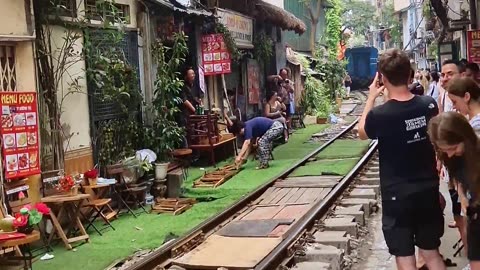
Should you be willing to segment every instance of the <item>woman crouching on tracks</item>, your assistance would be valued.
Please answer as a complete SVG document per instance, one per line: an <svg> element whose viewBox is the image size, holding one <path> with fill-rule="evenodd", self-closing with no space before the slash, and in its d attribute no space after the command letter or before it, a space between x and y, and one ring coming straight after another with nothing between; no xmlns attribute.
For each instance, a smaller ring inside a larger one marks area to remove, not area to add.
<svg viewBox="0 0 480 270"><path fill-rule="evenodd" d="M438 159L445 165L449 174L458 184L458 192L461 199L462 211L468 217L467 228L467 256L470 262L470 268L474 270L480 270L480 142L472 127L466 118L459 113L451 112L447 112L433 118L430 122L428 132L431 140L437 152Z"/></svg>
<svg viewBox="0 0 480 270"><path fill-rule="evenodd" d="M284 126L280 122L264 117L257 117L243 123L239 121L234 123L230 130L230 131L236 135L244 135L244 142L242 148L235 161L238 166L242 164L244 160L246 160L248 156L251 143L254 143L258 138L258 156L260 164L256 169L263 169L268 168L269 164L268 164L272 148L272 141L280 136L284 130Z"/></svg>

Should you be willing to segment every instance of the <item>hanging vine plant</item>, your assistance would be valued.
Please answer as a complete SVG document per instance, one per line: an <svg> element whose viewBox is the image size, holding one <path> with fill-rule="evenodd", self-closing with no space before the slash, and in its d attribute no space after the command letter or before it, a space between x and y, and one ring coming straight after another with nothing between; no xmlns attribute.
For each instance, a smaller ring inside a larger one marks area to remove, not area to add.
<svg viewBox="0 0 480 270"><path fill-rule="evenodd" d="M274 52L273 49L274 44L273 43L272 39L265 34L266 33L260 33L254 41L254 57L264 63L265 63L272 57Z"/></svg>
<svg viewBox="0 0 480 270"><path fill-rule="evenodd" d="M242 54L239 50L235 42L235 41L230 32L225 25L220 22L217 22L215 26L215 32L223 35L225 44L229 51L231 56L232 61L238 61L242 58Z"/></svg>

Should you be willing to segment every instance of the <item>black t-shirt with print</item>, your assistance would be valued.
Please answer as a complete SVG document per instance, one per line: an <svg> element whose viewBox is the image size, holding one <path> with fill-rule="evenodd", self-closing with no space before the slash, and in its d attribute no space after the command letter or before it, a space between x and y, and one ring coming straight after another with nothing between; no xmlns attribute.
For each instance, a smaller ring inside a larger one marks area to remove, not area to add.
<svg viewBox="0 0 480 270"><path fill-rule="evenodd" d="M380 183L383 200L395 200L423 190L433 188L439 185L439 180L436 165L435 152L427 134L428 122L431 118L438 114L438 108L434 99L429 96L414 96L411 100L407 101L390 100L384 104L372 109L366 117L365 130L369 138L378 140L378 144L380 163Z"/></svg>

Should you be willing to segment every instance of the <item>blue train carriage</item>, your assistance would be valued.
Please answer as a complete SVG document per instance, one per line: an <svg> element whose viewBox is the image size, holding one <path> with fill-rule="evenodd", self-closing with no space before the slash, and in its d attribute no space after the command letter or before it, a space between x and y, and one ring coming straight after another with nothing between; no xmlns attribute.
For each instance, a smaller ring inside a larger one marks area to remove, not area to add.
<svg viewBox="0 0 480 270"><path fill-rule="evenodd" d="M352 80L352 84L351 89L353 90L364 89L368 89L368 87L374 78L377 70L378 49L371 47L356 47L347 49L345 53L345 57L348 62L347 66L347 70Z"/></svg>

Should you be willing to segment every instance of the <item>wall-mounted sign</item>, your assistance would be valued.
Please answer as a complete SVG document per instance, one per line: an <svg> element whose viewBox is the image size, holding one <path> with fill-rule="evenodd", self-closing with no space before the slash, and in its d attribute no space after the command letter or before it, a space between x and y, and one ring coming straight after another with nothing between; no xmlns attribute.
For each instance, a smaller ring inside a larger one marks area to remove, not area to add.
<svg viewBox="0 0 480 270"><path fill-rule="evenodd" d="M211 75L231 73L231 63L230 54L226 45L222 34L214 34L210 35L206 35L202 36L202 57L204 73L205 76Z"/></svg>
<svg viewBox="0 0 480 270"><path fill-rule="evenodd" d="M0 92L0 106L2 111L0 132L2 137L2 142L3 148L2 155L6 179L14 179L34 175L40 173L39 154L38 131L37 94L34 92Z"/></svg>
<svg viewBox="0 0 480 270"><path fill-rule="evenodd" d="M235 40L236 45L241 48L253 48L253 22L252 18L243 15L238 13L222 9L218 9L217 14L220 18L220 22L225 25L230 32Z"/></svg>
<svg viewBox="0 0 480 270"><path fill-rule="evenodd" d="M205 77L204 77L205 75L203 67L199 66L198 69L199 86L200 90L204 93L205 93Z"/></svg>
<svg viewBox="0 0 480 270"><path fill-rule="evenodd" d="M467 33L467 49L468 61L480 64L480 30L469 30Z"/></svg>
<svg viewBox="0 0 480 270"><path fill-rule="evenodd" d="M249 59L247 63L247 72L248 94L248 103L251 104L259 104L260 100L260 89L259 66L256 60Z"/></svg>

